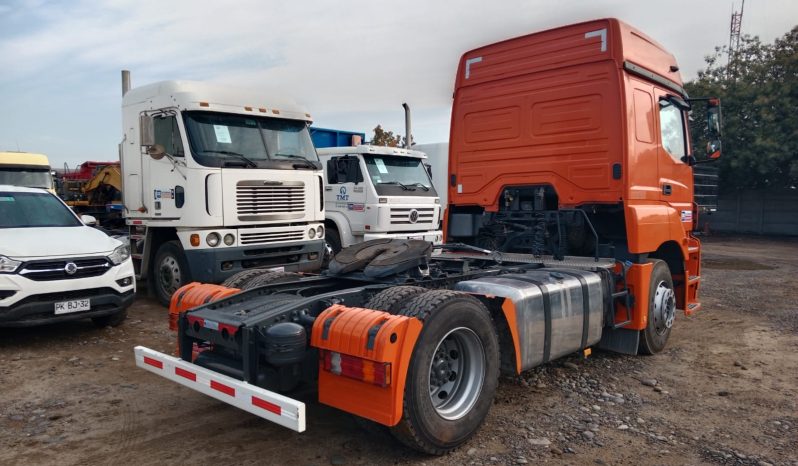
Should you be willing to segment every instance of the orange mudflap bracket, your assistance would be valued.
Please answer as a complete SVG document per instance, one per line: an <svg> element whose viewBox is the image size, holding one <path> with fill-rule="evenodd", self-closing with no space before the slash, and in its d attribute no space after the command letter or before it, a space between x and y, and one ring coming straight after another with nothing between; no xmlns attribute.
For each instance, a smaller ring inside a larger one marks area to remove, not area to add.
<svg viewBox="0 0 798 466"><path fill-rule="evenodd" d="M633 300L630 322L621 328L632 330L641 330L646 328L648 316L650 279L653 268L653 263L643 263L641 264L632 264L626 272L626 283ZM621 300L616 300L615 322L623 322L627 320L627 311L625 305Z"/></svg>
<svg viewBox="0 0 798 466"><path fill-rule="evenodd" d="M318 390L319 402L388 426L396 425L401 420L403 396L406 376L414 346L422 329L422 323L416 318L394 315L382 311L334 305L323 311L314 321L310 345L319 349L320 360Z"/></svg>

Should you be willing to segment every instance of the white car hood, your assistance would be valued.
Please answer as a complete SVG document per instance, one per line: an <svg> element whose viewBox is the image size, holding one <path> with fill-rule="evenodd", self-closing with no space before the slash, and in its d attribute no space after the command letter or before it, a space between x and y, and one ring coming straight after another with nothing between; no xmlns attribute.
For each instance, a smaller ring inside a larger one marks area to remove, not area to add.
<svg viewBox="0 0 798 466"><path fill-rule="evenodd" d="M99 230L85 226L77 227L43 227L21 228L6 228L0 229L0 254L17 260L38 258L95 255L111 252L122 243Z"/></svg>

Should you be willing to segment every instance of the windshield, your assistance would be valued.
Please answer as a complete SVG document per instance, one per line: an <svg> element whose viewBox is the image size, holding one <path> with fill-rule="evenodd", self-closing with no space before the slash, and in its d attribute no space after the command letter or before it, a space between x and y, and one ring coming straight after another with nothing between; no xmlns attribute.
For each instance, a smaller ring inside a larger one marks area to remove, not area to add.
<svg viewBox="0 0 798 466"><path fill-rule="evenodd" d="M5 167L0 170L0 184L47 189L51 189L53 180L49 168L41 170L26 168L13 168Z"/></svg>
<svg viewBox="0 0 798 466"><path fill-rule="evenodd" d="M71 227L82 226L82 224L70 210L52 194L46 193L14 192L0 192L0 228L60 227Z"/></svg>
<svg viewBox="0 0 798 466"><path fill-rule="evenodd" d="M311 168L309 162L317 162L318 158L305 121L194 111L185 113L185 124L192 153L197 161L202 165L216 167L281 168L298 168L304 166Z"/></svg>
<svg viewBox="0 0 798 466"><path fill-rule="evenodd" d="M364 155L366 166L370 177L379 195L394 195L437 196L422 159L413 157L378 155Z"/></svg>

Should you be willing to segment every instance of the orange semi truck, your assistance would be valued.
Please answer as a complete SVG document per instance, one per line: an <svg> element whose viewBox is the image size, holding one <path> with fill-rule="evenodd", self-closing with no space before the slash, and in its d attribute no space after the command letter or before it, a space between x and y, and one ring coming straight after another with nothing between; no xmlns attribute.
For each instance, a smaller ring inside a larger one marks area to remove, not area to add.
<svg viewBox="0 0 798 466"><path fill-rule="evenodd" d="M578 351L601 347L625 353L656 353L664 348L679 307L689 314L697 310L701 244L690 233L696 222L691 166L719 156L720 108L717 99L689 99L683 89L674 58L647 36L616 20L608 19L568 26L494 44L464 54L456 78L450 147L450 180L446 227L449 243L435 246L420 240L377 239L342 249L319 276L251 269L230 277L222 286L191 283L173 294L170 310L178 335L178 357L139 346L134 349L137 366L299 433L306 429L305 403L290 396L306 386L317 386L319 401L388 428L395 437L409 447L432 454L442 454L463 444L478 430L492 405L500 373L518 373ZM707 104L707 133L712 137L699 161L688 140L687 112L695 101Z"/></svg>

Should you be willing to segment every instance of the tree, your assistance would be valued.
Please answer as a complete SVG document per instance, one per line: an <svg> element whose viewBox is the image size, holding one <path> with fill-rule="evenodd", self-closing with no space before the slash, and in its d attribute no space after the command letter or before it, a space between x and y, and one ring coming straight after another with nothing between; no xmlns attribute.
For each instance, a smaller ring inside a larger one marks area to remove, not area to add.
<svg viewBox="0 0 798 466"><path fill-rule="evenodd" d="M721 98L723 117L723 155L719 162L721 190L728 190L749 188L786 187L798 185L798 111L798 52L798 26L771 44L762 44L758 37L743 36L738 52L727 66L720 59L729 51L724 47L716 48L713 55L706 57L706 67L693 82L686 83L685 87L691 97L712 96ZM691 127L695 136L702 130L697 120Z"/></svg>
<svg viewBox="0 0 798 466"><path fill-rule="evenodd" d="M374 134L371 141L372 145L395 147L405 147L406 137L398 134L394 135L393 131L385 131L380 124L374 128ZM411 134L411 145L414 144L413 139Z"/></svg>

